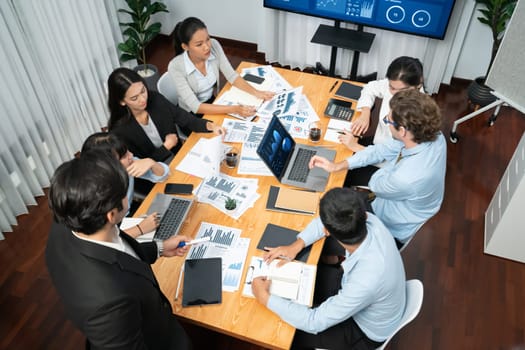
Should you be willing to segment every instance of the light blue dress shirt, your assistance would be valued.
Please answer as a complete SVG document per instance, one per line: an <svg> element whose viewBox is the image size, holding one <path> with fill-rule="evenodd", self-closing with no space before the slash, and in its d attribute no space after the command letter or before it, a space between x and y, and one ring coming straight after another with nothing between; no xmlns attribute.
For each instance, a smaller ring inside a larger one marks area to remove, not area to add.
<svg viewBox="0 0 525 350"><path fill-rule="evenodd" d="M381 144L369 146L348 158L349 170L385 161L385 165L373 174L369 182L369 188L376 194L376 198L372 203L372 208L374 212L382 221L395 238L402 242L406 241L415 234L421 225L438 212L443 199L446 167L446 141L441 131L436 140L419 144L409 149L405 149L403 143L394 139Z"/></svg>
<svg viewBox="0 0 525 350"><path fill-rule="evenodd" d="M146 173L139 177L139 178L150 181L155 183L164 181L168 177L169 173L169 166L162 162L156 162L163 167L164 171L162 175L156 176L150 168ZM130 207L133 198L134 188L134 177L129 175L129 184L127 192L128 204L128 208ZM134 160L140 160L136 157L133 157Z"/></svg>
<svg viewBox="0 0 525 350"><path fill-rule="evenodd" d="M316 334L323 331L352 317L369 339L380 342L385 340L396 328L400 322L405 306L406 299L405 284L405 273L402 260L392 236L378 218L372 214L368 212L367 223L368 235L358 248L351 254L347 253L347 257L341 265L344 270L341 282L341 288L337 294L329 298L317 307L313 308L298 304L283 298L271 295L266 306L292 326L306 332ZM321 220L316 217L298 237L308 242L314 241L324 236Z"/></svg>

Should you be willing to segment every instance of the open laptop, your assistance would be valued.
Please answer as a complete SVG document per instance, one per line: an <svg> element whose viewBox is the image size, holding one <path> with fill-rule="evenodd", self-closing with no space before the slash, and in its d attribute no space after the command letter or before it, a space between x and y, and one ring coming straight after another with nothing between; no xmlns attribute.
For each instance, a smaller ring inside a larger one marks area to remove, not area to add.
<svg viewBox="0 0 525 350"><path fill-rule="evenodd" d="M155 240L165 240L174 235L177 235L191 208L194 200L186 198L158 193L155 197L152 203L148 209L148 215L152 213L157 212L161 217L159 225L157 228L153 238Z"/></svg>
<svg viewBox="0 0 525 350"><path fill-rule="evenodd" d="M257 149L257 153L276 177L281 183L320 192L324 191L328 181L329 173L320 168L308 169L308 163L313 155L319 155L331 161L335 159L336 154L335 150L301 144L297 144L276 116L273 116L263 137Z"/></svg>

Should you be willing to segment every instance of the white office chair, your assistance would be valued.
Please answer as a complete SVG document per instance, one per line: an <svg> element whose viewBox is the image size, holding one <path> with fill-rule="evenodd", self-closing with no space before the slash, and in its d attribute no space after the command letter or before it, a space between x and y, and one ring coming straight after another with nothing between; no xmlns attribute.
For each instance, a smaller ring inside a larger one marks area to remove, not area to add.
<svg viewBox="0 0 525 350"><path fill-rule="evenodd" d="M382 346L379 347L375 350L384 350L389 342L398 331L414 319L418 314L421 308L423 300L424 290L422 282L416 279L406 281L406 303L404 312L400 323L393 333L386 339Z"/></svg>
<svg viewBox="0 0 525 350"><path fill-rule="evenodd" d="M406 302L405 309L403 313L401 321L397 328L392 333L385 341L381 346L375 350L384 350L390 341L397 332L407 324L413 320L418 314L421 308L423 300L424 290L422 282L416 279L406 281ZM315 348L318 350L325 350L323 349Z"/></svg>
<svg viewBox="0 0 525 350"><path fill-rule="evenodd" d="M400 253L405 249L413 238L414 238L415 234L413 235L406 241L405 241L399 250Z"/></svg>
<svg viewBox="0 0 525 350"><path fill-rule="evenodd" d="M178 104L178 95L174 83L168 73L169 72L164 72L160 78L157 83L157 90L167 99L173 104L176 105ZM178 136L182 143L188 138L176 123L176 129Z"/></svg>

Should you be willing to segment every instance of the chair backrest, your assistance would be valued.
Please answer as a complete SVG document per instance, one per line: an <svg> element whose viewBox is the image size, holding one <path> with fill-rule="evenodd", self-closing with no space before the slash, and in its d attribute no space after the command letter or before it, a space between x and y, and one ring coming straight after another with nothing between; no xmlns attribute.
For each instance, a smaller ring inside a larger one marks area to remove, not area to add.
<svg viewBox="0 0 525 350"><path fill-rule="evenodd" d="M407 241L405 241L399 250L400 253L406 248L415 235L416 234L412 235Z"/></svg>
<svg viewBox="0 0 525 350"><path fill-rule="evenodd" d="M157 90L172 103L175 105L179 104L178 103L178 95L175 86L168 73L169 72L164 72L160 78L157 83Z"/></svg>
<svg viewBox="0 0 525 350"><path fill-rule="evenodd" d="M399 250L400 253L407 247L410 242L418 232L421 228L426 222L425 220L424 222L420 223L418 227L414 230L414 234L406 241L403 244Z"/></svg>
<svg viewBox="0 0 525 350"><path fill-rule="evenodd" d="M404 312L400 323L393 333L386 339L382 346L381 346L375 350L383 350L396 333L407 324L413 320L418 314L421 308L423 300L424 290L422 282L416 279L406 281L406 303Z"/></svg>
<svg viewBox="0 0 525 350"><path fill-rule="evenodd" d="M178 95L175 86L168 73L169 72L164 72L157 82L157 89L159 93L160 93L173 104L176 105L178 104ZM187 135L182 131L180 127L176 124L176 130L179 138L183 143L187 139Z"/></svg>

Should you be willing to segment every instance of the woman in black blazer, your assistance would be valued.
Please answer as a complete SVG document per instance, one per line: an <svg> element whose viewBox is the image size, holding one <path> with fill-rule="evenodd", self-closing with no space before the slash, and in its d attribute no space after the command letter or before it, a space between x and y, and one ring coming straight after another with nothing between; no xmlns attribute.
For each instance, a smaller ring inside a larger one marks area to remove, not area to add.
<svg viewBox="0 0 525 350"><path fill-rule="evenodd" d="M139 74L129 68L116 68L108 78L108 105L110 112L108 127L109 131L117 135L123 140L134 155L140 158L151 158L157 161L169 162L180 147L175 125L197 132L213 132L218 135L223 134L225 129L211 121L198 118L171 103L159 93L154 91L148 91L145 81Z"/></svg>

